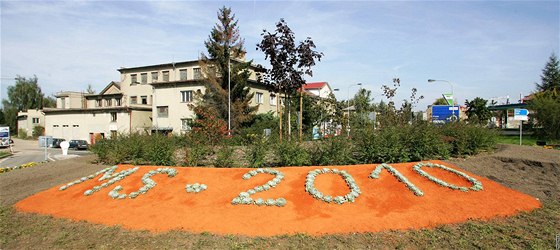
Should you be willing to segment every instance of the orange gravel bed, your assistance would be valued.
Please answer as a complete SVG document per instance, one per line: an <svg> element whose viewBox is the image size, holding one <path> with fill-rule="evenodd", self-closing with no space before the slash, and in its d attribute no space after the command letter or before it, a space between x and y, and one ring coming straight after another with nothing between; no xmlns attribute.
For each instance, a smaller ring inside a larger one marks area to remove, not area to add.
<svg viewBox="0 0 560 250"><path fill-rule="evenodd" d="M313 197L305 191L305 182L308 172L322 167L291 167L273 168L283 173L285 177L276 188L254 194L251 198L285 198L287 202L284 207L248 205L232 205L231 201L241 193L272 180L273 175L259 174L245 181L242 176L252 169L246 168L233 169L177 167L178 174L172 178L163 173L151 177L157 184L154 188L134 199L112 199L108 194L116 185L122 185L124 194L136 191L143 186L141 179L146 172L159 168L152 166L141 166L137 172L89 196L84 195L85 191L103 182L98 181L100 176L60 191L62 184L24 199L15 205L18 211L42 214L79 221L83 220L93 223L112 226L119 225L127 229L160 232L175 230L256 236L266 236L301 233L312 235L353 233L433 227L444 224L464 222L470 219L489 219L499 216L510 216L522 211L529 211L542 206L538 200L530 196L505 187L491 180L477 176L440 161L430 161L458 170L482 182L483 190L465 192L443 187L421 176L412 169L415 163L390 164L423 192L424 196L416 196L385 169L378 179L367 178L377 165L328 166L350 173L363 193L353 203L337 204L324 202ZM335 196L348 194L351 190L339 174L323 174L316 177L315 186L322 194ZM440 169L423 167L424 171L451 184L468 187L473 185L462 177ZM199 193L186 193L185 185L195 183L207 184L208 189ZM129 165L119 165L117 171L133 168Z"/></svg>

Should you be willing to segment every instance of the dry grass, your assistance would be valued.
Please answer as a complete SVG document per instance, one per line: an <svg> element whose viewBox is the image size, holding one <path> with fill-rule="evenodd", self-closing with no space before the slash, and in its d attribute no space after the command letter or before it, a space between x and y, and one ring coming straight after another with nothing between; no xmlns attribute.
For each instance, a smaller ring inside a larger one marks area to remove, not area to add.
<svg viewBox="0 0 560 250"><path fill-rule="evenodd" d="M0 207L0 249L32 248L36 249L47 248L81 249L88 248L123 248L127 249L146 248L244 249L249 248L265 249L272 248L295 249L356 249L370 248L374 249L385 248L454 248L458 249L473 248L539 249L554 249L555 235L560 232L560 202L544 202L543 208L508 218L498 218L488 222L478 221L470 221L462 224L442 226L432 229L359 234L331 235L316 237L301 234L270 237L249 237L228 235L224 236L207 233L197 234L175 231L155 235L146 231L130 231L115 227L110 227L54 218L48 216L18 213L12 208Z"/></svg>

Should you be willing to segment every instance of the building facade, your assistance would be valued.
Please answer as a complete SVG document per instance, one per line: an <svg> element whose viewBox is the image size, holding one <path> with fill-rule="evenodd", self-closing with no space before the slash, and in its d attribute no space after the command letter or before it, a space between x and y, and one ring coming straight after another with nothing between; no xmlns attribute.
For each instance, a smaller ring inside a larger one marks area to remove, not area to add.
<svg viewBox="0 0 560 250"><path fill-rule="evenodd" d="M98 94L85 94L77 92L62 92L57 94L57 107L52 109L45 109L46 119L45 127L47 135L68 140L75 139L83 139L93 143L100 138L110 138L120 133L149 132L160 131L166 133L180 134L189 130L188 122L195 118L195 114L189 107L197 93L204 93L205 89L203 80L205 76L198 60L117 69L120 75L120 82L112 82ZM254 95L251 105L258 105L258 113L276 112L276 96L264 86L257 83L257 70L253 65L250 69L249 89Z"/></svg>
<svg viewBox="0 0 560 250"><path fill-rule="evenodd" d="M18 136L20 131L24 133L28 137L33 136L33 131L34 127L39 126L45 127L45 115L42 110L34 109L30 109L30 110L18 112L17 116L17 120Z"/></svg>

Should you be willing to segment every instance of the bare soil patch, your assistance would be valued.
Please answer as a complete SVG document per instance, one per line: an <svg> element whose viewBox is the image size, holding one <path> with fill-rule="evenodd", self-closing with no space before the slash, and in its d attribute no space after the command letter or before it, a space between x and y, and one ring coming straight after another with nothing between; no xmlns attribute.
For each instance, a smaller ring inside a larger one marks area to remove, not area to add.
<svg viewBox="0 0 560 250"><path fill-rule="evenodd" d="M560 150L548 149L539 147L499 144L495 152L488 154L488 153L463 159L454 159L446 161L465 170L490 179L500 183L506 186L546 201L547 200L560 201Z"/></svg>

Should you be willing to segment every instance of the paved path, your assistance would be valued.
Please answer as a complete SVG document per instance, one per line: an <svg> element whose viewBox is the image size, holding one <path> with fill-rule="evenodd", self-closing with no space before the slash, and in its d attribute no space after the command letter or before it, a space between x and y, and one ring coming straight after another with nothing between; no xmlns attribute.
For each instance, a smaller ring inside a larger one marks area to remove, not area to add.
<svg viewBox="0 0 560 250"><path fill-rule="evenodd" d="M12 147L14 154L11 156L0 160L0 168L11 167L20 165L31 162L40 162L45 160L45 149L40 147L37 140L24 140L13 138L14 144ZM48 148L46 154L48 161L55 161L83 155L92 154L88 151L80 151L69 149L68 154L70 156L62 157L62 150L59 148Z"/></svg>

